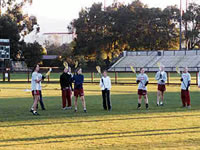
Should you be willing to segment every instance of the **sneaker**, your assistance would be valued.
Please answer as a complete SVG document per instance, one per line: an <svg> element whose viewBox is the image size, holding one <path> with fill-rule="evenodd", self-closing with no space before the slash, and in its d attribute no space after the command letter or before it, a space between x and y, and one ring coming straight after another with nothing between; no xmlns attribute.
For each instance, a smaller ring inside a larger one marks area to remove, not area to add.
<svg viewBox="0 0 200 150"><path fill-rule="evenodd" d="M33 112L33 115L40 115L36 112Z"/></svg>
<svg viewBox="0 0 200 150"><path fill-rule="evenodd" d="M70 107L65 107L65 110L71 110L72 109L71 105Z"/></svg>
<svg viewBox="0 0 200 150"><path fill-rule="evenodd" d="M87 110L84 110L84 113L87 113Z"/></svg>
<svg viewBox="0 0 200 150"><path fill-rule="evenodd" d="M161 105L160 103L160 106L164 106L163 102Z"/></svg>

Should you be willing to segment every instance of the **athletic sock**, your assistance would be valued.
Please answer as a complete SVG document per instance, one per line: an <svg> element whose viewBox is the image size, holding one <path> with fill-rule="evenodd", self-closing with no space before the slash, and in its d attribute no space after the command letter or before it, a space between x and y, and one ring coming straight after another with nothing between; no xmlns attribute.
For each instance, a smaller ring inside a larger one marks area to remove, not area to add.
<svg viewBox="0 0 200 150"><path fill-rule="evenodd" d="M147 102L146 107L147 110L149 106Z"/></svg>
<svg viewBox="0 0 200 150"><path fill-rule="evenodd" d="M75 110L77 110L77 107L75 107Z"/></svg>
<svg viewBox="0 0 200 150"><path fill-rule="evenodd" d="M86 107L84 107L84 110L86 110Z"/></svg>
<svg viewBox="0 0 200 150"><path fill-rule="evenodd" d="M142 106L140 105L142 104L138 103L138 108Z"/></svg>
<svg viewBox="0 0 200 150"><path fill-rule="evenodd" d="M33 113L37 113L37 111L33 111Z"/></svg>

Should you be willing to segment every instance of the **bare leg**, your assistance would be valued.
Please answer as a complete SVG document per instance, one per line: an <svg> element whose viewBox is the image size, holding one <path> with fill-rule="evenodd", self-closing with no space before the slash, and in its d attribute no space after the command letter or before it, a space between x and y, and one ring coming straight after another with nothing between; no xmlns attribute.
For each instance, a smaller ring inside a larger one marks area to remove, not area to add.
<svg viewBox="0 0 200 150"><path fill-rule="evenodd" d="M75 100L74 103L75 107L75 111L77 111L77 101L78 97L75 96Z"/></svg>
<svg viewBox="0 0 200 150"><path fill-rule="evenodd" d="M163 105L164 103L164 92L161 92L161 99Z"/></svg>
<svg viewBox="0 0 200 150"><path fill-rule="evenodd" d="M84 96L81 96L82 105L84 109L85 111L86 109L86 105Z"/></svg>
<svg viewBox="0 0 200 150"><path fill-rule="evenodd" d="M148 100L148 96L146 95L144 95L144 99L146 104L146 109L150 108L149 107Z"/></svg>
<svg viewBox="0 0 200 150"><path fill-rule="evenodd" d="M142 96L140 94L138 97L138 107L136 108L140 109L141 108Z"/></svg>
<svg viewBox="0 0 200 150"><path fill-rule="evenodd" d="M37 111L37 105L40 98L40 96L39 95L35 95L34 97L34 101L33 106L34 111Z"/></svg>
<svg viewBox="0 0 200 150"><path fill-rule="evenodd" d="M159 105L160 97L161 93L158 89L157 96L157 107Z"/></svg>

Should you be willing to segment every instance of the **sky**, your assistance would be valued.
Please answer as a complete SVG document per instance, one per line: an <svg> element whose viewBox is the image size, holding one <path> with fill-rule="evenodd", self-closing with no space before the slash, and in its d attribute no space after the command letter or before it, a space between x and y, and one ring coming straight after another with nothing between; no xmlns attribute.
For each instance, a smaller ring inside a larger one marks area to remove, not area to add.
<svg viewBox="0 0 200 150"><path fill-rule="evenodd" d="M33 4L31 6L27 6L25 9L25 13L28 13L29 15L33 15L37 17L39 25L40 25L42 34L43 33L48 32L65 32L67 31L67 27L72 20L78 18L78 14L81 9L82 8L89 7L95 2L100 2L104 3L104 0L33 0ZM175 5L180 6L180 0L140 0L145 4L146 4L150 7L157 7L164 8L167 6L171 5ZM132 2L132 0L118 0L118 2L122 2L126 4ZM110 5L113 1L114 0L106 0L106 6ZM187 0L190 2L195 2L200 4L200 0ZM186 2L186 0L181 0L183 1L183 5L185 6Z"/></svg>

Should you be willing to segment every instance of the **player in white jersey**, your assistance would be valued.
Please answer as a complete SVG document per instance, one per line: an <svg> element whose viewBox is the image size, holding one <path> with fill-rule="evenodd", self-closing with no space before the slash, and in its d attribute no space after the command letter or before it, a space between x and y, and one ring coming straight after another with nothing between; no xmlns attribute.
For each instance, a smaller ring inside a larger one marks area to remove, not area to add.
<svg viewBox="0 0 200 150"><path fill-rule="evenodd" d="M157 91L158 89L157 96L157 106L163 106L164 104L164 93L166 90L165 83L167 80L167 74L164 70L164 66L160 66L160 69L156 74L155 78L158 82L158 87ZM160 99L161 97L161 101L160 103Z"/></svg>
<svg viewBox="0 0 200 150"><path fill-rule="evenodd" d="M106 69L103 73L103 75L100 80L100 86L102 91L103 105L104 110L106 110L111 111L112 109L112 105L110 97L111 81L109 76L107 76L107 72Z"/></svg>
<svg viewBox="0 0 200 150"><path fill-rule="evenodd" d="M150 108L149 107L148 101L147 90L147 85L149 80L147 74L143 73L145 72L144 68L142 68L140 69L140 73L141 74L137 75L138 91L138 107L136 108L140 109L141 107L142 96L144 96L144 98L146 105L146 109Z"/></svg>
<svg viewBox="0 0 200 150"><path fill-rule="evenodd" d="M37 106L38 102L40 99L40 94L39 90L40 92L42 77L41 79L39 72L38 74L39 69L39 65L36 65L33 69L32 78L31 82L32 94L34 98L33 109L32 113L34 114L32 115L39 115L37 112Z"/></svg>
<svg viewBox="0 0 200 150"><path fill-rule="evenodd" d="M189 89L191 80L191 76L189 72L188 74L188 68L186 67L185 66L184 71L181 76L181 97L183 106L181 107L186 107L190 108L191 107L190 100L190 96Z"/></svg>
<svg viewBox="0 0 200 150"><path fill-rule="evenodd" d="M198 77L198 88L200 88L200 72L199 70Z"/></svg>

